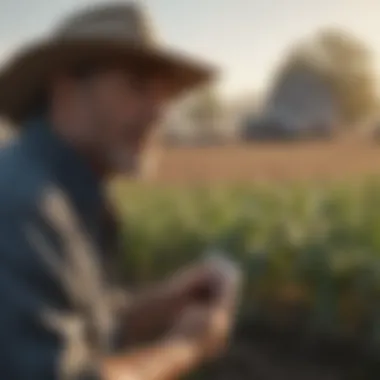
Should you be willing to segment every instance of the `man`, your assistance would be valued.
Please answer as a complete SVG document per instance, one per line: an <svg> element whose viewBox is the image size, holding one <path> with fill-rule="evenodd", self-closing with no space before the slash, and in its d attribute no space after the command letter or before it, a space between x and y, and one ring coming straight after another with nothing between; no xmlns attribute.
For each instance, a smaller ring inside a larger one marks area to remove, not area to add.
<svg viewBox="0 0 380 380"><path fill-rule="evenodd" d="M232 322L237 276L230 276L215 265L205 264L186 269L166 282L126 302L114 293L109 263L115 251L112 220L102 193L102 184L113 175L121 172L134 174L146 140L159 120L163 109L181 93L205 82L213 72L209 67L159 47L149 30L140 8L123 3L96 7L76 14L66 20L49 39L35 43L18 54L0 71L0 112L11 121L20 133L14 142L0 152L0 378L10 380L86 380L93 379L116 380L163 380L177 378L210 357L214 356L223 348Z"/></svg>

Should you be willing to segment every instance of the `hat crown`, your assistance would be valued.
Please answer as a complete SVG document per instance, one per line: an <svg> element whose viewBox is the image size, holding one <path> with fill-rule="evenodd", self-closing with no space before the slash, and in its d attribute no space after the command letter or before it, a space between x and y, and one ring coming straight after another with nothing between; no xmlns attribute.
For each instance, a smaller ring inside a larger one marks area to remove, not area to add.
<svg viewBox="0 0 380 380"><path fill-rule="evenodd" d="M96 6L75 13L67 18L57 29L55 35L57 39L79 39L83 38L118 39L122 41L145 46L157 45L157 41L156 34L153 30L153 26L146 11L141 5L133 2L127 3L119 3Z"/></svg>
<svg viewBox="0 0 380 380"><path fill-rule="evenodd" d="M138 65L143 65L146 69L160 71L167 81L172 93L177 96L182 93L210 80L215 72L213 68L203 62L195 60L181 53L164 46L161 40L157 40L155 30L149 17L143 6L135 0L131 0L124 2L103 4L90 7L74 13L68 17L47 37L25 47L16 54L5 64L0 72L0 114L15 123L23 122L35 112L42 98L46 95L45 90L54 72L77 64L88 63L98 60L104 62L109 59L113 63L118 62L129 67L132 61Z"/></svg>

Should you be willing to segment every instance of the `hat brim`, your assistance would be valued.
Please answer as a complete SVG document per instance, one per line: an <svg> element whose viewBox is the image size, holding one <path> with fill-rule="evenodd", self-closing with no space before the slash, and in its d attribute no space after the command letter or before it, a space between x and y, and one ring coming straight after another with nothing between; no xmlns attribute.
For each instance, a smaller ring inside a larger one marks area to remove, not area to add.
<svg viewBox="0 0 380 380"><path fill-rule="evenodd" d="M183 53L166 48L156 48L127 44L123 41L105 41L89 39L70 41L45 41L33 44L22 50L10 61L3 68L0 72L0 114L14 124L18 124L27 118L33 109L37 98L45 88L52 74L58 70L83 62L106 62L129 66L135 64L147 70L161 72L169 82L170 88L174 97L207 83L216 77L217 71L213 66L187 56Z"/></svg>

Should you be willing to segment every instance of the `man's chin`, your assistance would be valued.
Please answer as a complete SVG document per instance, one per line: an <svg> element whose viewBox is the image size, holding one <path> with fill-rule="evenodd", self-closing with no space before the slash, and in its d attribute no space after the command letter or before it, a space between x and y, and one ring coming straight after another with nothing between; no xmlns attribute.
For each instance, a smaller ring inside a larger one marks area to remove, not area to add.
<svg viewBox="0 0 380 380"><path fill-rule="evenodd" d="M140 177L140 171L138 165L119 165L117 172L119 175L128 177L132 179L136 179Z"/></svg>
<svg viewBox="0 0 380 380"><path fill-rule="evenodd" d="M130 156L126 157L122 157L118 156L120 157L114 157L113 161L112 159L112 164L113 170L116 175L127 176L132 178L136 178L139 177L139 161L138 157L132 157Z"/></svg>

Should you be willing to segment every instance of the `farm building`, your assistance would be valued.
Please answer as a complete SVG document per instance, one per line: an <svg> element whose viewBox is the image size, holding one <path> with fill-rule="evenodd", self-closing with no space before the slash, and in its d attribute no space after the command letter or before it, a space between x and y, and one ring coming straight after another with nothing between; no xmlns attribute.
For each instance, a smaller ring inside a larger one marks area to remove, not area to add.
<svg viewBox="0 0 380 380"><path fill-rule="evenodd" d="M330 88L320 75L309 69L300 67L296 67L288 72L279 80L270 93L264 105L260 118L246 121L244 128L244 138L258 138L263 137L276 138L315 137L330 136L334 129L338 125L339 116L338 107Z"/></svg>

